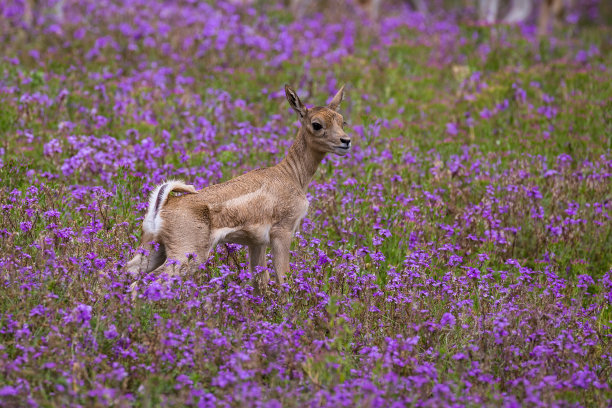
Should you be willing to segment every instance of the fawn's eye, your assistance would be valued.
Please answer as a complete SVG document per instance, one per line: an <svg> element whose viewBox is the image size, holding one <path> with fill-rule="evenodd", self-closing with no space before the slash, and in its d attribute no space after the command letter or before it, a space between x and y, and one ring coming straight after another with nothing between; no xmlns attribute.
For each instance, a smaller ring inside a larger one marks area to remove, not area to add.
<svg viewBox="0 0 612 408"><path fill-rule="evenodd" d="M342 127L347 126L348 125L346 121L344 121L342 125Z"/></svg>
<svg viewBox="0 0 612 408"><path fill-rule="evenodd" d="M312 125L313 129L316 131L320 130L322 129L322 125L316 122L313 122Z"/></svg>

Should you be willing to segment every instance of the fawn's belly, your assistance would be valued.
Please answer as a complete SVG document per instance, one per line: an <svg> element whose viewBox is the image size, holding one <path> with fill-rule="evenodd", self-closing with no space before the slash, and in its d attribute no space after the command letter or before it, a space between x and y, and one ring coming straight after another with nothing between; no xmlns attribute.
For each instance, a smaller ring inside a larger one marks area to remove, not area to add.
<svg viewBox="0 0 612 408"><path fill-rule="evenodd" d="M233 228L228 227L215 229L211 231L212 246L221 243L235 243L243 245L267 245L270 241L270 224L257 224L255 225L242 226Z"/></svg>

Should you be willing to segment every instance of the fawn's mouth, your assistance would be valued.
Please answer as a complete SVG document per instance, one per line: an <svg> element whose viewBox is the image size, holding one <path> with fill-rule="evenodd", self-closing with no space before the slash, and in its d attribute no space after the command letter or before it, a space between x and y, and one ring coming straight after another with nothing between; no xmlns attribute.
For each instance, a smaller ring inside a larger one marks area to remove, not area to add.
<svg viewBox="0 0 612 408"><path fill-rule="evenodd" d="M347 145L335 146L336 152L343 155L347 153L350 149L351 145L349 144Z"/></svg>

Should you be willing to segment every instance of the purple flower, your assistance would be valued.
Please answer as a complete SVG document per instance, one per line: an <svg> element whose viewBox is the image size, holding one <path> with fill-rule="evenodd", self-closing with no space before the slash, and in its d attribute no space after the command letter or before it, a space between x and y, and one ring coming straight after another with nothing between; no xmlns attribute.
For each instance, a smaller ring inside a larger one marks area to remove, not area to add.
<svg viewBox="0 0 612 408"><path fill-rule="evenodd" d="M118 335L116 328L117 327L113 324L110 324L108 330L107 330L104 331L104 336L108 339L113 339L117 337Z"/></svg>
<svg viewBox="0 0 612 408"><path fill-rule="evenodd" d="M56 154L62 153L62 146L59 140L57 139L51 139L50 141L46 143L43 147L44 155L50 157L55 155Z"/></svg>
<svg viewBox="0 0 612 408"><path fill-rule="evenodd" d="M144 293L144 296L148 299L154 301L158 301L162 299L162 296L163 288L161 284L157 282L153 282L153 283L149 285L146 289Z"/></svg>
<svg viewBox="0 0 612 408"><path fill-rule="evenodd" d="M455 353L452 358L455 360L464 360L468 358L469 356L463 353Z"/></svg>
<svg viewBox="0 0 612 408"><path fill-rule="evenodd" d="M440 325L442 326L446 326L453 327L456 323L456 319L454 315L450 313L444 313L440 321Z"/></svg>
<svg viewBox="0 0 612 408"><path fill-rule="evenodd" d="M486 108L482 109L479 114L482 119L488 119L492 117L493 116L493 112Z"/></svg>
<svg viewBox="0 0 612 408"><path fill-rule="evenodd" d="M92 311L92 307L88 305L82 304L77 305L72 311L72 321L76 321L82 325L88 324L92 317L91 313Z"/></svg>
<svg viewBox="0 0 612 408"><path fill-rule="evenodd" d="M458 133L458 128L456 124L451 122L446 124L446 129L447 133L453 136L457 135Z"/></svg>
<svg viewBox="0 0 612 408"><path fill-rule="evenodd" d="M479 262L484 262L489 260L490 259L488 254L484 253L480 253L479 255L478 253L478 258Z"/></svg>
<svg viewBox="0 0 612 408"><path fill-rule="evenodd" d="M59 218L61 214L59 211L55 210L52 209L47 211L43 214L45 218Z"/></svg>
<svg viewBox="0 0 612 408"><path fill-rule="evenodd" d="M588 57L588 55L586 51L584 50L579 50L576 55L575 57L575 61L578 63L584 63L587 61Z"/></svg>
<svg viewBox="0 0 612 408"><path fill-rule="evenodd" d="M176 377L177 384L175 385L175 389L179 389L184 387L185 386L189 386L193 385L193 381L186 375L182 374Z"/></svg>
<svg viewBox="0 0 612 408"><path fill-rule="evenodd" d="M1 388L0 389L0 397L13 396L15 396L19 394L19 390L12 386L8 385Z"/></svg>
<svg viewBox="0 0 612 408"><path fill-rule="evenodd" d="M595 282L591 276L586 274L582 274L578 276L578 283L576 286L579 288L585 289L589 286L594 284Z"/></svg>
<svg viewBox="0 0 612 408"><path fill-rule="evenodd" d="M221 370L217 376L212 380L212 384L213 386L217 386L222 388L227 386L235 382L236 381L236 377L232 372L225 370Z"/></svg>

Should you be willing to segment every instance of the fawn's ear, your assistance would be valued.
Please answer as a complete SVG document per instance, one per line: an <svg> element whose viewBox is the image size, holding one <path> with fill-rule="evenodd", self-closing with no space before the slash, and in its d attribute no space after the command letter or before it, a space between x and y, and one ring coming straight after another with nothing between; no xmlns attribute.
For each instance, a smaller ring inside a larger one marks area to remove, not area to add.
<svg viewBox="0 0 612 408"><path fill-rule="evenodd" d="M290 105L300 116L300 118L304 118L307 113L307 108L303 104L297 95L297 94L293 89L288 86L290 85L285 85L285 91L287 99Z"/></svg>
<svg viewBox="0 0 612 408"><path fill-rule="evenodd" d="M336 94L328 106L329 108L335 111L339 106L343 99L344 95L344 86L345 88L344 84Z"/></svg>

